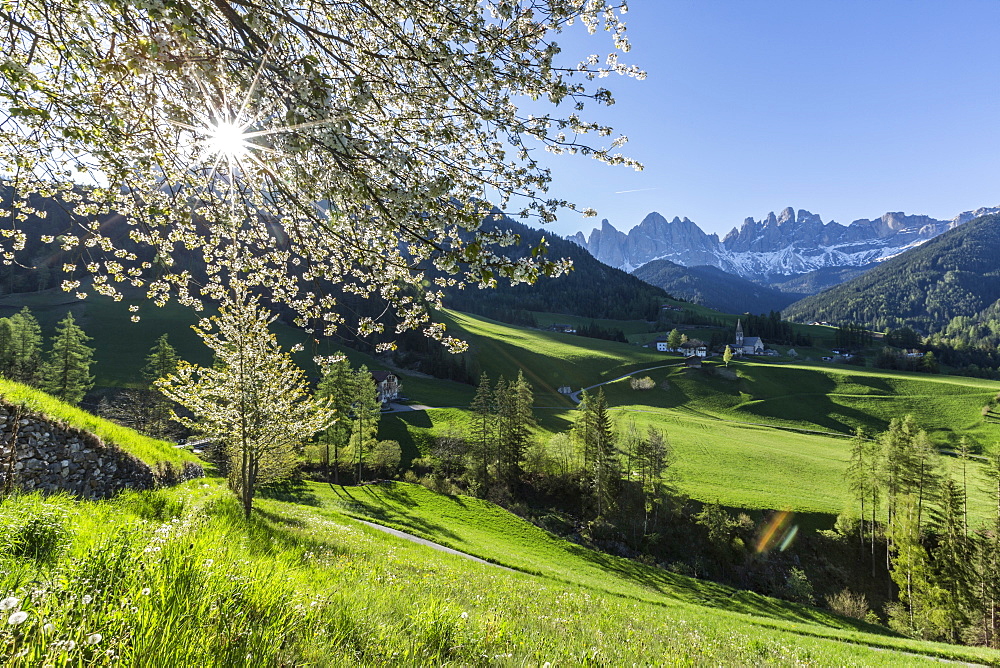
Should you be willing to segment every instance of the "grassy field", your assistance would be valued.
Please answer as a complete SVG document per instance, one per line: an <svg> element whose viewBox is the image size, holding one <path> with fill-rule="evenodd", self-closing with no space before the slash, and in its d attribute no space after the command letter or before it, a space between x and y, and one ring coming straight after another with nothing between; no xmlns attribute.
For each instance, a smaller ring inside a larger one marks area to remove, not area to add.
<svg viewBox="0 0 1000 668"><path fill-rule="evenodd" d="M111 502L73 503L63 498L11 497L0 501L0 512L14 528L0 539L0 590L10 622L0 625L0 662L13 666L59 665L214 666L247 665L615 665L933 665L936 657L979 663L1000 662L997 652L908 640L887 630L811 608L744 593L598 554L559 540L481 500L434 495L421 487L401 484L348 489L314 485L298 491L294 500L263 499L248 523L220 480L192 481L176 489L124 495ZM356 523L347 514L378 518L521 570L513 573L410 543ZM53 528L57 541L25 543L23 529L39 518Z"/></svg>
<svg viewBox="0 0 1000 668"><path fill-rule="evenodd" d="M41 391L19 383L0 378L0 396L4 403L12 406L23 405L31 412L42 414L55 421L92 433L105 442L112 444L133 455L154 468L161 463L180 465L187 461L199 463L199 459L185 450L174 448L173 444L146 436L126 427L121 426L65 403Z"/></svg>
<svg viewBox="0 0 1000 668"><path fill-rule="evenodd" d="M669 409L679 413L845 434L860 426L872 432L884 431L892 418L911 414L938 444L954 445L963 435L985 452L1000 438L1000 424L983 418L982 409L1000 390L1000 382L972 378L871 370L845 366L815 366L745 362L731 362L727 378L725 371L720 374L721 362L710 362L707 369L699 371L676 368L652 371L648 374L659 384L667 380L671 389L636 393L625 381L604 387L612 405L630 405Z"/></svg>
<svg viewBox="0 0 1000 668"><path fill-rule="evenodd" d="M664 356L656 351L631 345L565 334L526 329L456 312L447 311L442 314L442 319L447 322L449 333L468 341L481 367L494 381L502 375L509 379L516 377L518 371L523 371L525 377L534 387L537 406L570 406L569 400L556 392L558 386L569 385L575 389L617 377L630 370L662 363Z"/></svg>

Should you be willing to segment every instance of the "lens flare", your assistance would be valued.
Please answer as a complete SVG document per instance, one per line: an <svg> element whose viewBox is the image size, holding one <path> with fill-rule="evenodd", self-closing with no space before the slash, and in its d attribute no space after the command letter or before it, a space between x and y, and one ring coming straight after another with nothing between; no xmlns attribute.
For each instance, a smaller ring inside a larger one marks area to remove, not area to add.
<svg viewBox="0 0 1000 668"><path fill-rule="evenodd" d="M755 549L758 554L771 551L776 548L782 551L786 550L791 544L798 532L798 526L793 524L794 516L793 512L785 510L775 513L761 529Z"/></svg>

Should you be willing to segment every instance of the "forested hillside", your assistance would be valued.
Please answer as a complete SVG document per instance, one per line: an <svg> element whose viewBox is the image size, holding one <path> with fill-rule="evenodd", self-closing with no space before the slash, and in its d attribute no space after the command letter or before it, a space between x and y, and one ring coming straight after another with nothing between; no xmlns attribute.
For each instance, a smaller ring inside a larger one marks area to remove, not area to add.
<svg viewBox="0 0 1000 668"><path fill-rule="evenodd" d="M521 235L521 245L514 249L507 249L512 257L528 254L544 235L549 245L549 256L555 258L567 257L573 259L573 269L568 275L557 278L542 277L533 285L510 286L500 283L497 288L489 291L470 288L464 290L450 289L444 302L449 308L473 313L508 322L523 324L528 311L542 311L605 319L637 319L656 320L662 301L670 296L661 289L650 285L627 273L601 263L579 245L516 222L507 217L495 225Z"/></svg>
<svg viewBox="0 0 1000 668"><path fill-rule="evenodd" d="M796 299L798 295L788 295L776 289L762 286L714 267L705 265L686 267L667 260L654 260L633 271L633 275L650 284L663 289L677 297L727 313L765 313L771 311L779 311Z"/></svg>
<svg viewBox="0 0 1000 668"><path fill-rule="evenodd" d="M858 323L877 329L909 327L926 334L945 332L954 320L971 317L977 319L1000 299L1000 216L992 215L976 219L882 264L863 275L822 293L796 302L783 311L786 318L798 321L822 320L837 323Z"/></svg>

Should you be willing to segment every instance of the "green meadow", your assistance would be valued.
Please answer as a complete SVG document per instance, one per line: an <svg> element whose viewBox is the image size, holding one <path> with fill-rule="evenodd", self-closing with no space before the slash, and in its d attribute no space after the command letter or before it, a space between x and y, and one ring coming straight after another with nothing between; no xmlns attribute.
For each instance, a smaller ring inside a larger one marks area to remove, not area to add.
<svg viewBox="0 0 1000 668"><path fill-rule="evenodd" d="M206 479L168 490L125 494L112 501L74 503L63 497L7 497L0 505L11 529L0 540L0 597L12 622L0 625L0 660L9 666L66 665L204 666L359 665L759 665L818 666L933 665L939 658L978 663L997 663L996 651L909 640L887 630L820 610L754 595L596 553L558 539L482 500L437 495L417 485L397 484L348 488L311 484L259 502L259 511L247 522L220 479ZM513 572L430 549L358 524L352 516L379 520L508 566ZM52 540L40 541L24 527L48 525Z"/></svg>

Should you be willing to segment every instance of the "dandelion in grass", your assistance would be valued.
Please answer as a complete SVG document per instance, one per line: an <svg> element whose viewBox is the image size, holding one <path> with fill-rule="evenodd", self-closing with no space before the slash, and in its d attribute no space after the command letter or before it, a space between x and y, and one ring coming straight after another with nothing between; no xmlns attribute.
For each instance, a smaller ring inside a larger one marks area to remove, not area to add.
<svg viewBox="0 0 1000 668"><path fill-rule="evenodd" d="M211 568L214 564L214 560L212 559L206 559L204 562L204 566L207 568Z"/></svg>
<svg viewBox="0 0 1000 668"><path fill-rule="evenodd" d="M101 642L103 638L102 634L98 633L91 633L86 638L86 645L95 645Z"/></svg>
<svg viewBox="0 0 1000 668"><path fill-rule="evenodd" d="M0 600L0 611L4 611L13 609L17 607L20 601L18 598L11 596Z"/></svg>
<svg viewBox="0 0 1000 668"><path fill-rule="evenodd" d="M46 634L50 634L54 632L55 630L55 626L51 623L47 623L42 626L42 631Z"/></svg>
<svg viewBox="0 0 1000 668"><path fill-rule="evenodd" d="M141 594L144 596L149 596L152 590L148 587L141 589Z"/></svg>
<svg viewBox="0 0 1000 668"><path fill-rule="evenodd" d="M24 611L19 611L12 613L8 619L8 625L18 625L24 622L28 619L28 613Z"/></svg>
<svg viewBox="0 0 1000 668"><path fill-rule="evenodd" d="M88 595L84 595L82 599L81 598L81 603L84 605L89 605L93 600L92 596Z"/></svg>

